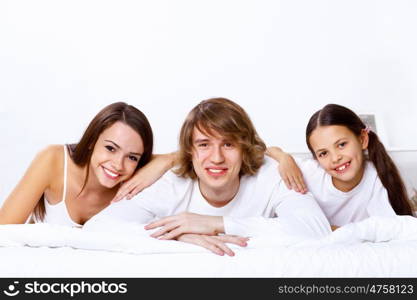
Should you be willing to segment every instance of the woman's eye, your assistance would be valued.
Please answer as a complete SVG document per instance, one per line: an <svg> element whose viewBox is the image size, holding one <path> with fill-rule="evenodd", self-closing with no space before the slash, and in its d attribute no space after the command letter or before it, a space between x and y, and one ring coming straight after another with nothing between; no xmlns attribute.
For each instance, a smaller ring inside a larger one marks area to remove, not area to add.
<svg viewBox="0 0 417 300"><path fill-rule="evenodd" d="M208 146L208 144L206 143L202 143L197 145L199 146L197 147L204 148Z"/></svg>
<svg viewBox="0 0 417 300"><path fill-rule="evenodd" d="M137 160L139 159L135 156L129 156L129 159L135 162L139 161Z"/></svg>
<svg viewBox="0 0 417 300"><path fill-rule="evenodd" d="M233 147L233 144L231 143L226 143L223 145L227 148L229 148Z"/></svg>
<svg viewBox="0 0 417 300"><path fill-rule="evenodd" d="M348 143L346 142L342 142L344 143L340 143L339 146L341 148L342 148Z"/></svg>
<svg viewBox="0 0 417 300"><path fill-rule="evenodd" d="M108 151L113 152L115 151L115 148L109 145L105 146L105 147Z"/></svg>

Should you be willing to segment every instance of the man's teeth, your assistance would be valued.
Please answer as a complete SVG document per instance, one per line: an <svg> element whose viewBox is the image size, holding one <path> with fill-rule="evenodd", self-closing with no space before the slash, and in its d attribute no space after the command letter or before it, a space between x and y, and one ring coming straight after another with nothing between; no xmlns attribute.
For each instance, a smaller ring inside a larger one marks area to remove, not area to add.
<svg viewBox="0 0 417 300"><path fill-rule="evenodd" d="M105 168L103 168L106 173L110 176L112 177L116 177L120 175L119 174L111 172L111 171Z"/></svg>
<svg viewBox="0 0 417 300"><path fill-rule="evenodd" d="M215 173L219 173L223 171L222 169L208 169L210 172Z"/></svg>

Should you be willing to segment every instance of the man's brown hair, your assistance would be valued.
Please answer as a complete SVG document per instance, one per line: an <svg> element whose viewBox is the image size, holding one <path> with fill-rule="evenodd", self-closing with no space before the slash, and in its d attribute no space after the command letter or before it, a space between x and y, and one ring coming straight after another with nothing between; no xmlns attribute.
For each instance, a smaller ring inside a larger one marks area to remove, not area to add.
<svg viewBox="0 0 417 300"><path fill-rule="evenodd" d="M192 160L193 142L193 130L196 128L203 133L213 137L217 133L238 144L242 151L242 163L240 175L254 175L263 164L266 147L264 143L257 133L249 117L242 107L232 101L225 98L212 98L201 102L191 110L182 126L179 139L179 167L175 170L176 174L182 177L196 179L196 174L193 168Z"/></svg>

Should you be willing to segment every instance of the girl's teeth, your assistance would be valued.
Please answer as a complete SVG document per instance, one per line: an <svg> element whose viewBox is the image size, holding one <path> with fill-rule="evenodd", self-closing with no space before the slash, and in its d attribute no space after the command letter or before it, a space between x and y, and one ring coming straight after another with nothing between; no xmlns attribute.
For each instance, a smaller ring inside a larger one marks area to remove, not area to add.
<svg viewBox="0 0 417 300"><path fill-rule="evenodd" d="M346 164L336 169L338 171L342 171L348 166L350 165L348 164Z"/></svg>

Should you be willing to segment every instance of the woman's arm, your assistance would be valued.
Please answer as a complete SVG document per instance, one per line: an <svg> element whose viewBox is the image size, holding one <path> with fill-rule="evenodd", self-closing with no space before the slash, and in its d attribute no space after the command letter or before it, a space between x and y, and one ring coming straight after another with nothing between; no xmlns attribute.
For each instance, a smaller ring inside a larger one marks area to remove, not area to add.
<svg viewBox="0 0 417 300"><path fill-rule="evenodd" d="M267 155L275 160L279 162L279 172L286 185L289 189L293 189L297 192L304 194L307 193L308 190L303 178L303 174L292 156L286 152L282 151L282 149L278 147L269 147L265 153Z"/></svg>
<svg viewBox="0 0 417 300"><path fill-rule="evenodd" d="M310 238L321 238L331 233L331 227L325 215L311 193L303 194L288 190L281 186L276 191L271 201L274 205L275 216L270 218L260 216L246 217L224 216L223 221L225 234L231 235L248 236L253 236L269 234L277 235L294 236Z"/></svg>
<svg viewBox="0 0 417 300"><path fill-rule="evenodd" d="M53 169L56 166L60 166L58 158L58 147L62 151L62 146L54 146L50 146L38 153L27 170L23 177L11 193L6 199L0 209L0 224L22 224L26 222L44 192L50 185L51 180L56 175Z"/></svg>
<svg viewBox="0 0 417 300"><path fill-rule="evenodd" d="M172 153L157 155L153 155L152 160L146 165L137 171L134 176L124 183L119 189L117 193L112 202L116 202L121 200L124 198L130 199L147 187L151 185L156 181L176 164L177 158L177 152Z"/></svg>

